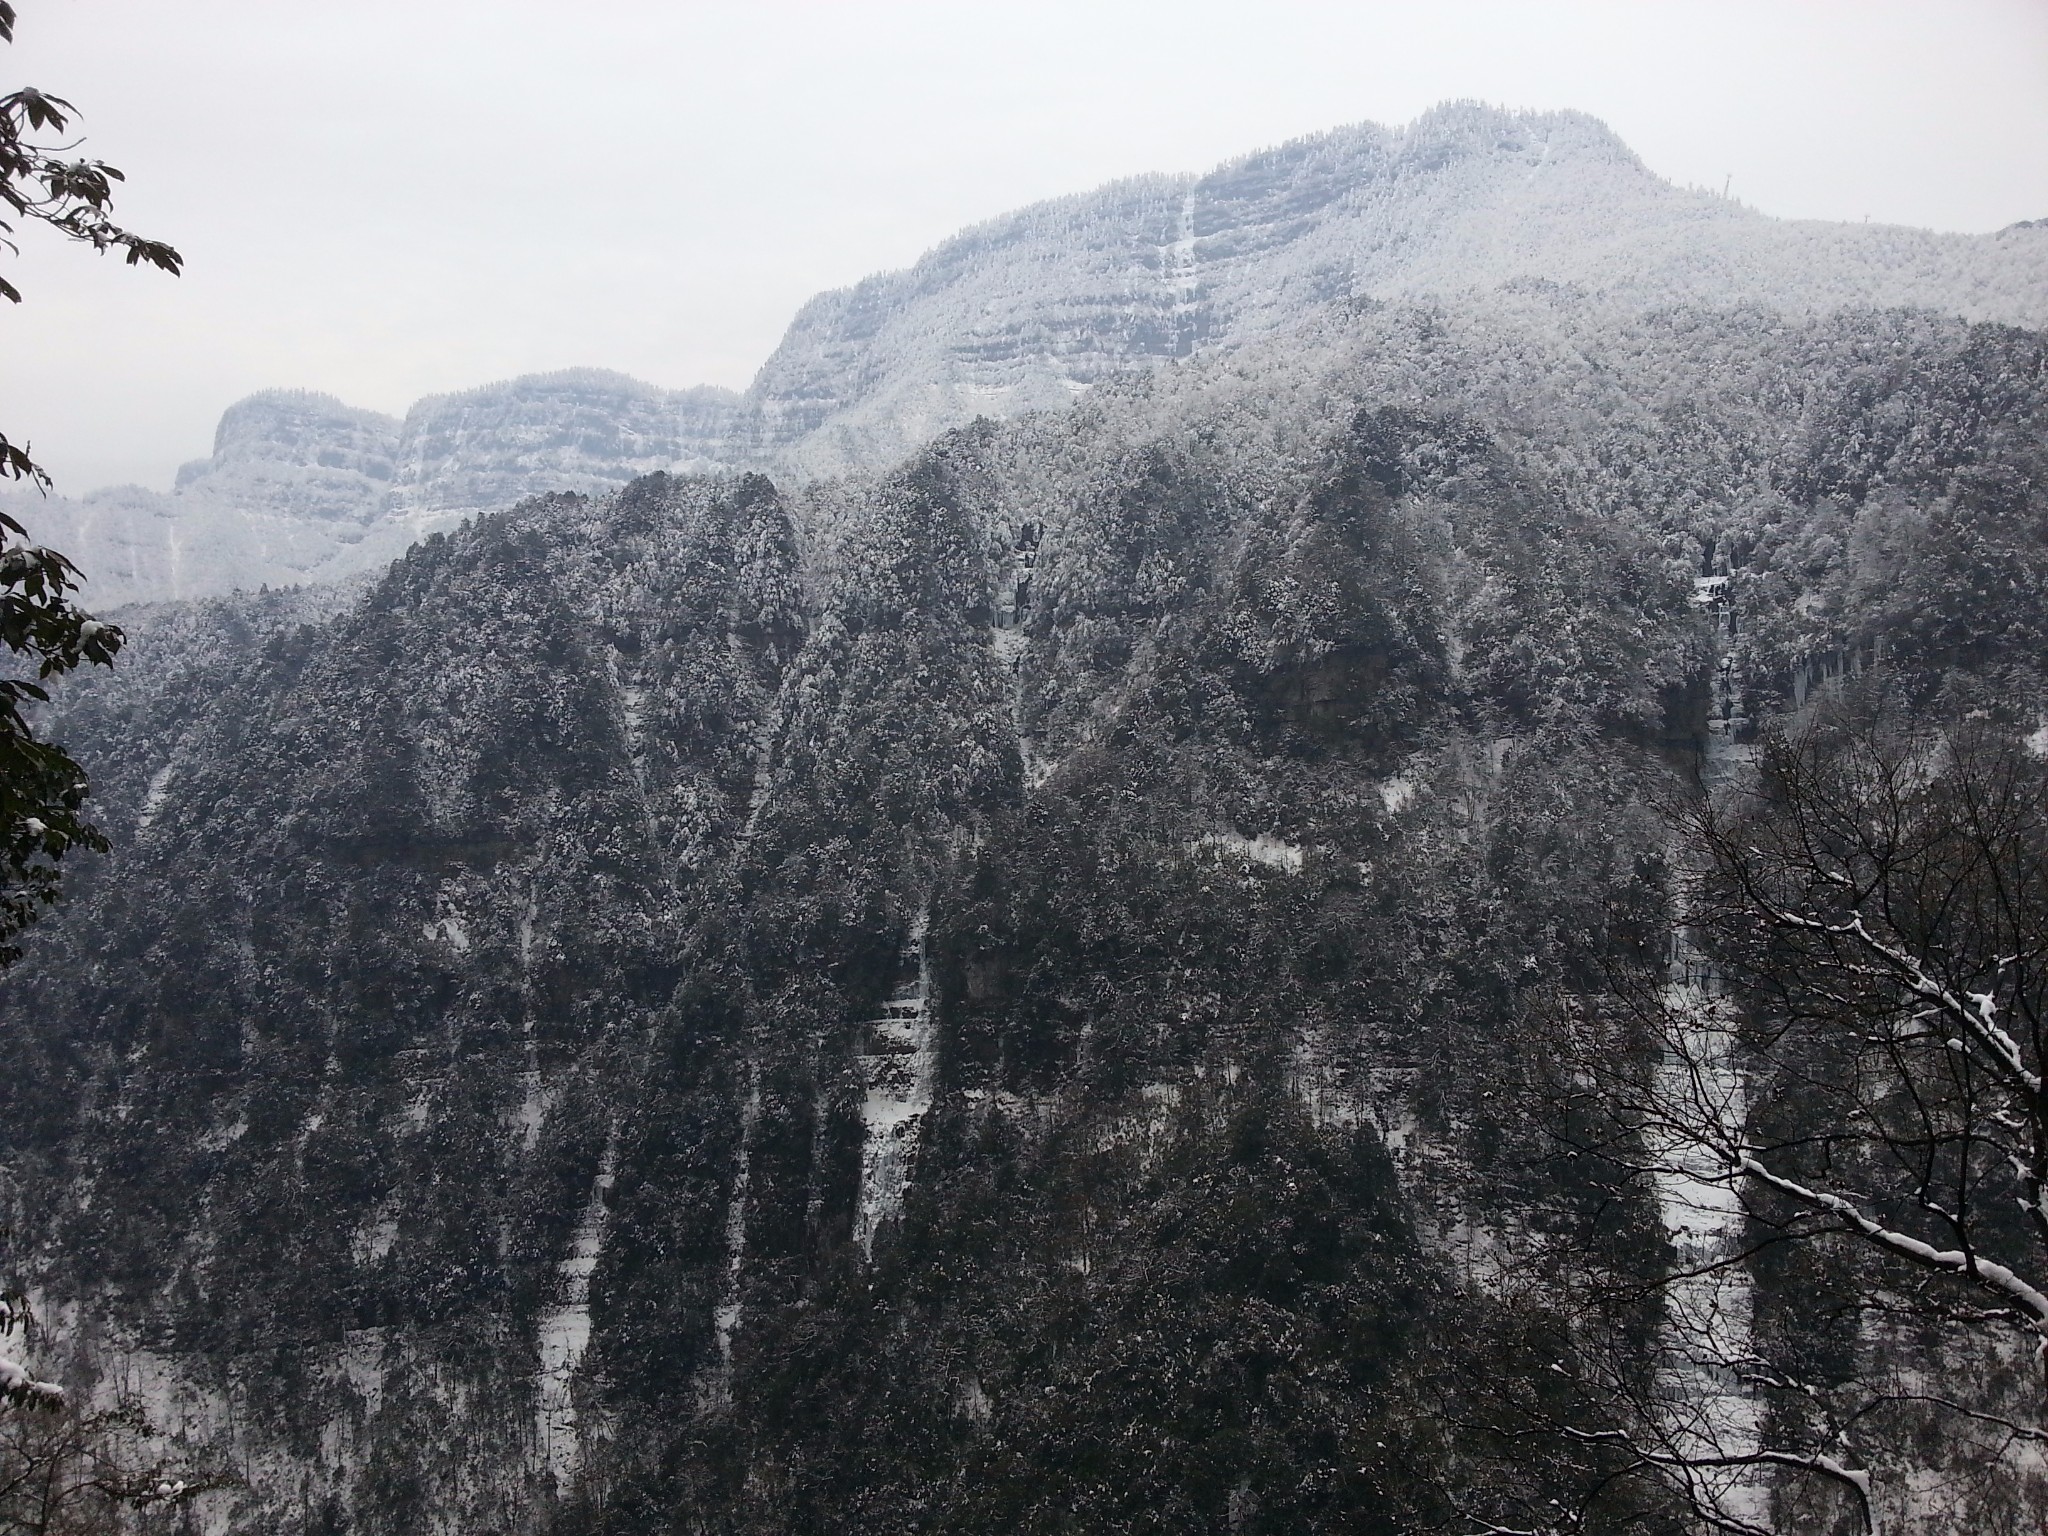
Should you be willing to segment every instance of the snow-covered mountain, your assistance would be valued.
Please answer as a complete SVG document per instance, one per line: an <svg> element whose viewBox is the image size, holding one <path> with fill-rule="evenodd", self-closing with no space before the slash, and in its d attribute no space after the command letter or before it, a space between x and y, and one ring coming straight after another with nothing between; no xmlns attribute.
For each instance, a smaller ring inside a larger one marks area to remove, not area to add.
<svg viewBox="0 0 2048 1536"><path fill-rule="evenodd" d="M716 468L725 462L739 412L740 397L715 388L670 392L601 370L569 370L419 400L402 421L302 391L267 391L232 406L222 417L211 456L184 465L170 494L127 485L96 491L74 500L8 492L6 503L39 540L65 551L88 576L88 600L99 606L332 580L381 568L424 535L537 491L601 491L653 470Z"/></svg>
<svg viewBox="0 0 2048 1536"><path fill-rule="evenodd" d="M1735 1255L1743 1229L1575 1148L1602 1111L1555 1061L1567 1001L1591 1019L1698 967L1666 804L1743 756L1737 733L1881 653L1902 687L2031 728L2048 702L2041 592L2048 589L2048 351L2039 332L1884 310L1791 321L1752 307L1675 306L1633 318L1535 282L1484 303L1386 302L1090 391L1069 411L956 429L892 470L781 488L762 475L649 476L614 494L537 498L421 544L373 583L141 610L120 667L66 678L51 726L86 765L114 857L86 862L0 986L0 1199L52 1328L37 1362L80 1394L134 1391L199 1466L228 1464L247 1484L196 1505L217 1533L1035 1532L1693 1531L1665 1485L1538 1433L1554 1411L1599 1446L1709 1401L1738 1453L1768 1433L1868 1468L1889 1532L2039 1531L2048 1495L2030 1451L1867 1414L1838 1439L1820 1413L1868 1378L1953 1362L1841 1304L1870 1283L1854 1253ZM379 426L301 399L238 444L302 440L336 477L376 469ZM1776 1536L1853 1528L1840 1501L1781 1465L1735 1492L1783 1500ZM2016 1351L1963 1380L1971 1411L2004 1413L2039 1379ZM267 473L344 525L347 485L298 451ZM1633 1283L1682 1257L1729 1271L1645 1314ZM1640 1066L1655 1049L1617 1021L1610 1053Z"/></svg>
<svg viewBox="0 0 2048 1536"><path fill-rule="evenodd" d="M1966 237L1893 227L1779 220L1655 177L1603 124L1577 113L1518 113L1461 103L1436 109L1402 130L1361 125L1295 141L1196 175L1142 177L1034 206L961 233L911 266L811 300L744 396L709 388L669 391L591 369L535 376L418 402L400 423L319 397L277 392L248 399L224 415L212 458L186 468L169 495L123 486L71 500L10 499L39 538L70 553L91 576L99 605L327 579L378 568L423 534L530 494L601 489L656 469L766 468L805 478L888 464L955 424L1065 405L1101 380L1307 324L1334 302L1468 293L1532 279L1568 284L1594 302L1627 311L1677 302L1748 303L1795 314L1853 305L1922 307L1972 320L2048 323L2048 226Z"/></svg>
<svg viewBox="0 0 2048 1536"><path fill-rule="evenodd" d="M1880 672L1918 721L1957 720L2022 752L2048 716L2048 362L2040 229L1975 239L1775 221L1660 183L1590 120L1455 109L1026 210L806 310L746 396L570 372L422 402L401 421L290 393L244 401L174 492L87 497L61 543L112 583L309 580L395 562L349 581L131 610L121 665L65 676L44 721L84 766L112 856L68 861L66 895L0 979L0 1212L10 1273L49 1324L31 1363L88 1402L138 1401L187 1465L234 1475L187 1509L210 1536L1145 1531L1281 1536L1697 1531L1697 1474L1726 1475L1723 1531L1854 1531L1858 1482L1893 1536L2048 1529L2035 1354L1934 1247L1943 1219L1874 1147L1828 1115L1978 1103L1978 1055L1925 1029L1928 975L1816 1053L1772 1047L1787 976L1740 969L1757 913L1717 885L1699 791L1744 780L1761 725L1813 717L1848 674ZM1833 1241L1731 1157L1763 1151L1912 1230L1946 1276ZM2048 982L1973 933L1939 985L1978 1021L2048 1017ZM2012 1195L2036 1165L1984 1156L1965 1240L2007 1276L2048 1266ZM2000 800L2038 871L2042 762L2013 754ZM1688 1076L1713 1098L1705 1143L1638 1118ZM1870 1064L1912 1044L1926 1098ZM1914 740L1910 780L1958 756Z"/></svg>
<svg viewBox="0 0 2048 1536"><path fill-rule="evenodd" d="M893 460L948 425L1057 404L1111 374L1288 329L1333 301L1454 295L1530 278L1564 282L1622 310L1687 302L1750 303L1797 314L1853 305L1925 307L1967 318L2038 326L2048 320L2048 230L2017 228L1990 236L1942 235L1906 228L1773 219L1721 198L1661 181L1606 127L1583 113L1517 113L1458 103L1437 108L1402 130L1362 125L1298 140L1195 175L1146 177L1035 206L960 234L905 271L880 275L807 304L749 392L769 424L768 438L793 465L813 474Z"/></svg>

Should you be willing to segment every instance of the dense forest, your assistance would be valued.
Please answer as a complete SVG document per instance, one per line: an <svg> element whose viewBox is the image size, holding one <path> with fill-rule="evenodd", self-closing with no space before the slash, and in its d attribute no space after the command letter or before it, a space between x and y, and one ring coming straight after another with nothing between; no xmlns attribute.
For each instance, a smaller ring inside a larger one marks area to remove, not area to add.
<svg viewBox="0 0 2048 1536"><path fill-rule="evenodd" d="M1283 334L1098 384L1068 409L958 426L894 466L827 480L662 474L477 516L355 584L130 610L122 666L66 685L51 727L86 764L113 855L86 862L5 983L0 1155L17 1255L76 1393L132 1399L227 1487L182 1506L194 1531L1562 1531L1863 1530L1865 1493L1890 1530L2030 1530L2048 1507L2035 1438L1986 1430L2040 1420L2023 1334L1957 1330L1971 1303L1766 1196L1688 1209L1675 1193L1723 1129L1674 1110L1672 1063L1740 1077L1791 1184L1837 1175L1889 1210L1798 1074L1845 1082L1765 1037L1817 1009L1812 955L1757 928L1742 853L1860 762L1916 761L1900 800L1996 767L2038 808L2048 570L2048 346L2039 332L1906 310L1624 305L1534 279L1461 302L1340 300ZM2001 1215L1974 1240L2023 1273L2028 1234ZM1982 995L2039 1006L2002 954ZM2013 869L2039 876L2039 826L2018 815Z"/></svg>

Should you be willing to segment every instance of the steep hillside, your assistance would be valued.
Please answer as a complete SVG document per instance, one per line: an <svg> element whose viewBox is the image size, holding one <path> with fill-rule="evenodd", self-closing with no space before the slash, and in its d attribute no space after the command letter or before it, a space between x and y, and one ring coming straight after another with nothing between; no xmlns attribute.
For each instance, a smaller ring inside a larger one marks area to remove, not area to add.
<svg viewBox="0 0 2048 1536"><path fill-rule="evenodd" d="M1522 283L1485 304L1351 303L1283 336L1094 389L1072 410L955 430L888 472L792 487L755 475L642 478L616 494L546 496L429 539L331 617L280 596L148 614L126 668L68 689L58 728L95 776L116 854L81 877L0 994L0 1150L34 1282L76 1384L141 1379L158 1415L231 1452L249 1487L210 1505L222 1529L640 1531L1527 1529L1559 1500L1601 1529L1680 1530L1659 1484L1615 1475L1612 1374L1648 1380L1672 1320L1655 1306L1573 1315L1584 1277L1662 1274L1681 1239L1651 1189L1618 1178L1551 1052L1559 1006L1661 978L1679 913L1672 831L1654 807L1736 752L1735 727L1884 652L1920 705L2038 719L2048 550L2048 352L2039 333L1914 314L1675 306L1629 318L1558 284ZM1872 1440L1886 1512L1900 1528L2026 1530L2041 1492L2018 1480L1914 1508L1919 1445ZM1795 1348L1811 1277L1755 1266L1760 1350ZM1532 1454L1514 1429L1562 1413L1594 1438Z"/></svg>

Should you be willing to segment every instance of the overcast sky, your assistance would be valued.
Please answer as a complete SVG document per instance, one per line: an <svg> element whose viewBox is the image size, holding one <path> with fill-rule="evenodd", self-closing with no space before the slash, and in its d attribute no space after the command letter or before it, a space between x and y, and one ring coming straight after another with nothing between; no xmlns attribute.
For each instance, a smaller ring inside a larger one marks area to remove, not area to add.
<svg viewBox="0 0 2048 1536"><path fill-rule="evenodd" d="M1396 125L1448 97L1597 114L1670 180L1721 187L1767 213L1987 231L2048 213L2048 0L1403 0L1399 3L809 0L19 0L18 44L0 48L0 91L34 83L85 111L86 150L129 172L118 214L185 253L183 279L127 268L30 232L11 268L28 301L0 316L0 431L29 438L69 493L124 479L164 487L178 462L205 454L221 408L266 386L306 386L396 414L421 395L567 365L607 366L665 385L746 384L804 297L908 261L963 224L1133 172L1193 170L1302 133L1366 119Z"/></svg>

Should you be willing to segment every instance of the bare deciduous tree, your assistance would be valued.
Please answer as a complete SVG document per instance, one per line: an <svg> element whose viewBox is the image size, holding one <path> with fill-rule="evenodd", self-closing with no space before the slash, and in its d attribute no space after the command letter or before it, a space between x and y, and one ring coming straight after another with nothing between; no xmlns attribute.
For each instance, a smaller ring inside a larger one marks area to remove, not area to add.
<svg viewBox="0 0 2048 1536"><path fill-rule="evenodd" d="M1679 817L1703 867L1686 905L1703 963L1665 987L1618 988L1635 1040L1648 1039L1653 1065L1579 1011L1578 1091L1603 1101L1621 1129L1597 1150L1656 1186L1673 1226L1677 1263L1654 1284L1666 1307L1665 1349L1693 1387L1650 1392L1611 1434L1682 1490L1704 1523L1726 1531L1877 1529L1882 1509L1907 1507L1907 1473L1985 1529L2019 1529L2038 1514L2048 1418L2048 1106L2043 1080L2048 1012L2048 769L2013 732L1979 719L1936 731L1869 701L1840 708L1800 735L1765 734L1750 784Z"/></svg>

